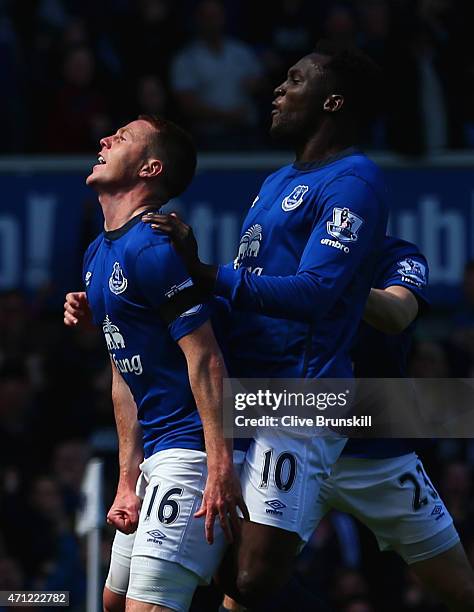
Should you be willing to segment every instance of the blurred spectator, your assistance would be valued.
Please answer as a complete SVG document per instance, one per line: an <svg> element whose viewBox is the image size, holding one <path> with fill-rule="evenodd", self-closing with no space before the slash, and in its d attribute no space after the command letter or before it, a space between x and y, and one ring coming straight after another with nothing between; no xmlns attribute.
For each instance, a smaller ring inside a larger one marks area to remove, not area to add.
<svg viewBox="0 0 474 612"><path fill-rule="evenodd" d="M344 609L356 600L360 599L367 600L369 593L369 588L365 579L361 573L355 570L347 569L341 569L334 574L333 578L331 592L331 600L337 610Z"/></svg>
<svg viewBox="0 0 474 612"><path fill-rule="evenodd" d="M369 601L362 599L355 599L342 609L342 612L375 612L372 606Z"/></svg>
<svg viewBox="0 0 474 612"><path fill-rule="evenodd" d="M107 103L104 94L96 85L96 68L95 59L91 49L84 46L68 49L64 58L63 65L62 82L50 102L50 111L46 123L46 131L45 138L49 148L53 152L93 152L97 150L99 139L105 134L109 133L112 128L107 112Z"/></svg>
<svg viewBox="0 0 474 612"><path fill-rule="evenodd" d="M262 60L274 87L281 80L288 68L313 48L322 27L322 19L323 11L319 2L316 6L307 0L263 0L257 4L250 0L243 3L245 16L244 29L244 35L262 54Z"/></svg>
<svg viewBox="0 0 474 612"><path fill-rule="evenodd" d="M10 117L9 121L4 121L3 150L7 152L20 152L25 145L27 128L27 115L24 102L25 96L24 69L21 51L17 34L14 29L12 22L5 13L2 0L0 4L0 85L1 91L6 93L0 97L0 112L2 117Z"/></svg>
<svg viewBox="0 0 474 612"><path fill-rule="evenodd" d="M79 545L72 529L72 524L67 518L57 482L52 478L45 476L40 476L32 484L28 524L23 527L29 558L28 563L34 564L32 568L34 575L32 588L36 590L69 590L72 606L85 599L85 576L81 561Z"/></svg>
<svg viewBox="0 0 474 612"><path fill-rule="evenodd" d="M248 46L242 42L225 37L225 14L222 5L216 0L203 0L198 5L196 12L196 40L179 54L174 61L172 71L172 86L181 109L186 119L190 123L200 145L210 148L254 148L258 141L256 128L257 112L252 96L256 93L261 83L261 68L258 59Z"/></svg>
<svg viewBox="0 0 474 612"><path fill-rule="evenodd" d="M325 18L323 32L323 37L337 42L342 45L351 45L355 44L357 29L354 12L345 4L335 3L329 10Z"/></svg>
<svg viewBox="0 0 474 612"><path fill-rule="evenodd" d="M29 456L32 441L29 426L31 421L32 399L32 389L24 363L11 361L4 364L0 370L0 465L5 467L12 466L19 466L24 470L30 461Z"/></svg>
<svg viewBox="0 0 474 612"><path fill-rule="evenodd" d="M20 566L18 562L12 558L8 557L3 557L0 553L0 590L9 591L22 590L24 587L24 577ZM0 610L4 609L0 605Z"/></svg>
<svg viewBox="0 0 474 612"><path fill-rule="evenodd" d="M462 68L457 58L464 56L462 36L455 18L456 14L454 4L448 0L423 0L417 3L418 13L404 14L398 25L398 30L405 25L405 36L396 40L391 50L387 69L390 73L389 88L389 145L399 152L409 154L435 153L450 147L454 148L462 146L462 115L459 111L458 93L462 85Z"/></svg>
<svg viewBox="0 0 474 612"><path fill-rule="evenodd" d="M446 355L442 345L434 341L421 341L414 344L411 358L410 371L410 375L415 378L438 378L449 377L450 373Z"/></svg>
<svg viewBox="0 0 474 612"><path fill-rule="evenodd" d="M124 14L121 20L116 21L114 25L116 32L111 34L120 50L124 63L126 81L135 80L144 75L156 75L163 83L168 84L169 68L172 57L180 46L184 43L186 34L183 25L183 19L176 13L177 3L167 0L139 0L130 4L131 8L131 14Z"/></svg>
<svg viewBox="0 0 474 612"><path fill-rule="evenodd" d="M474 261L470 261L465 265L463 280L463 300L453 318L452 340L454 344L464 351L467 355L472 369L474 362Z"/></svg>
<svg viewBox="0 0 474 612"><path fill-rule="evenodd" d="M22 359L25 354L30 350L32 338L32 324L30 306L25 297L20 291L15 290L11 290L0 293L0 364L8 358L10 361Z"/></svg>
<svg viewBox="0 0 474 612"><path fill-rule="evenodd" d="M153 115L162 115L169 116L168 109L168 103L167 94L164 86L160 79L153 75L144 75L138 80L137 91L137 111L136 115L142 114Z"/></svg>
<svg viewBox="0 0 474 612"><path fill-rule="evenodd" d="M447 609L437 602L435 597L430 593L423 589L423 588L415 573L408 568L405 568L405 585L401 597L401 603L405 609L407 609L413 612L443 612Z"/></svg>
<svg viewBox="0 0 474 612"><path fill-rule="evenodd" d="M158 78L168 100L172 89L178 96L183 116L178 116L172 104L164 108L173 118L187 120L198 129L200 147L268 147L269 139L255 128L266 123L273 88L281 81L288 68L300 57L310 52L320 36L357 44L377 61L387 74L386 92L379 91L380 116L372 127L367 146L392 149L403 154L423 154L464 146L474 147L474 63L469 25L474 15L474 7L469 0L339 0L335 3L328 0L262 0L257 3L247 0L223 0L233 38L224 37L223 9L217 1L125 0L25 0L18 2L0 0L0 81L7 93L0 104L6 118L2 152L93 151L99 125L119 123L134 107L141 78ZM64 59L74 47L86 48L93 57L95 84L65 96L63 89L72 87L59 72ZM60 137L37 127L56 112L70 115L61 127L81 126L82 139L65 144ZM178 50L188 43L190 31L197 34L195 43L188 44L185 51L173 62ZM90 116L88 121L77 123L76 117ZM233 61L226 64L231 48ZM264 73L268 80L254 78ZM198 18L193 25L196 4Z"/></svg>
<svg viewBox="0 0 474 612"><path fill-rule="evenodd" d="M52 472L60 488L65 510L69 517L73 517L81 504L81 486L90 452L88 445L79 440L71 440L62 442L55 448L52 461Z"/></svg>
<svg viewBox="0 0 474 612"><path fill-rule="evenodd" d="M470 467L464 463L455 461L447 464L444 468L440 483L440 493L445 504L453 518L462 538L465 536L472 537L474 533L473 518L474 520L472 497L472 471Z"/></svg>

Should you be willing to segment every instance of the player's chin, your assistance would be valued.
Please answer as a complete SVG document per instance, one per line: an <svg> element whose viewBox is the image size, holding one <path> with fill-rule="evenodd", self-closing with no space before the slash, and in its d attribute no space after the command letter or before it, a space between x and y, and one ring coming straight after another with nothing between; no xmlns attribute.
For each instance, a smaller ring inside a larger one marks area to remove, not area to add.
<svg viewBox="0 0 474 612"><path fill-rule="evenodd" d="M103 174L99 168L101 167L99 166L94 166L93 170L92 171L86 179L86 185L91 186L100 182L103 180L103 175L102 177L98 176L102 173Z"/></svg>
<svg viewBox="0 0 474 612"><path fill-rule="evenodd" d="M270 129L270 137L276 141L291 141L293 131L290 124L283 119L278 115L273 117L272 123Z"/></svg>

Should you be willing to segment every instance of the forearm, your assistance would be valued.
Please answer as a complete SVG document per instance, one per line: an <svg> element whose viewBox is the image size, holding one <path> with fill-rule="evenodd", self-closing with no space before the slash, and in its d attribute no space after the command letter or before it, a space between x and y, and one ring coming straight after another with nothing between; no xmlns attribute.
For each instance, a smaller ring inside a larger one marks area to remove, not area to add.
<svg viewBox="0 0 474 612"><path fill-rule="evenodd" d="M141 429L137 419L137 409L132 395L128 387L118 373L113 375L112 390L112 395L119 447L119 488L134 490L140 472L139 466L143 459L143 451L141 435Z"/></svg>
<svg viewBox="0 0 474 612"><path fill-rule="evenodd" d="M232 440L224 438L223 423L223 378L226 374L221 354L213 352L205 352L189 365L189 377L191 386L203 427L209 471L232 462Z"/></svg>
<svg viewBox="0 0 474 612"><path fill-rule="evenodd" d="M410 291L400 287L390 287L384 290L382 289L371 289L365 308L363 316L364 321L379 331L388 334L397 334L402 332L415 318L418 311L418 307L416 299Z"/></svg>
<svg viewBox="0 0 474 612"><path fill-rule="evenodd" d="M333 279L322 279L316 274L304 272L289 276L282 277L252 274L246 270L233 270L223 266L219 266L214 292L219 295L227 298L236 309L252 312L274 317L300 321L311 321L325 314L337 297L337 289L334 285ZM337 284L342 285L341 280L336 279Z"/></svg>

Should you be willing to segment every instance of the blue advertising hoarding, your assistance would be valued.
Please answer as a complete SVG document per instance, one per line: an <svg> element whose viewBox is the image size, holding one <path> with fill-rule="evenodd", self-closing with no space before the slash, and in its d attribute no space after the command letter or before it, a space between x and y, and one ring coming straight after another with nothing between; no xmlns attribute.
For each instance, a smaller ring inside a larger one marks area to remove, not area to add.
<svg viewBox="0 0 474 612"><path fill-rule="evenodd" d="M0 176L2 199L0 207L0 290L18 287L33 292L49 283L60 301L65 291L78 288L81 257L88 240L101 230L101 213L95 195L83 182L88 169L74 172L3 172ZM403 168L386 168L391 204L390 233L418 243L430 263L430 283L432 300L438 304L454 304L458 300L464 265L470 259L474 259L474 175L469 168ZM199 243L201 256L206 261L227 262L235 257L243 217L257 194L264 178L272 171L265 169L201 169L190 188L181 198L170 203L169 208L179 211L193 227Z"/></svg>

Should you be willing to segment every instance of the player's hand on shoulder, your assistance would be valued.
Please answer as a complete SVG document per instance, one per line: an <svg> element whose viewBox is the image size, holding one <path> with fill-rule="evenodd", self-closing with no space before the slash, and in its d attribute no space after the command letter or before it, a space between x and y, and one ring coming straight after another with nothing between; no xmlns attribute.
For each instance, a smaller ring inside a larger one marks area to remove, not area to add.
<svg viewBox="0 0 474 612"><path fill-rule="evenodd" d="M113 503L107 515L107 523L114 526L118 530L127 535L135 532L138 526L139 514L141 503L141 499L136 495L134 491L129 490L125 491L118 490Z"/></svg>
<svg viewBox="0 0 474 612"><path fill-rule="evenodd" d="M64 324L70 327L74 327L81 323L87 322L91 322L91 313L85 292L70 292L66 294L64 306Z"/></svg>
<svg viewBox="0 0 474 612"><path fill-rule="evenodd" d="M190 271L199 262L198 255L198 246L191 227L182 221L176 213L165 214L155 213L147 213L141 218L145 223L149 223L152 229L161 231L169 236L175 249L179 254Z"/></svg>
<svg viewBox="0 0 474 612"><path fill-rule="evenodd" d="M243 499L239 477L232 463L229 463L209 471L200 509L194 516L198 518L205 516L205 531L207 543L212 544L214 540L214 526L216 518L219 520L225 536L229 543L233 542L234 534L238 532L240 527L237 509L239 507L245 519L249 521L249 515L247 507Z"/></svg>

